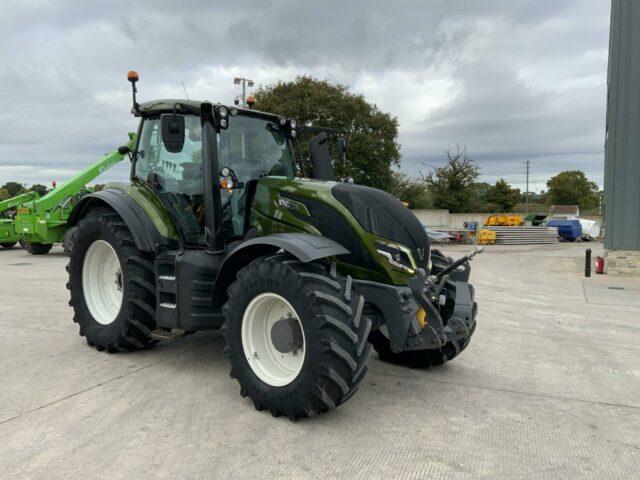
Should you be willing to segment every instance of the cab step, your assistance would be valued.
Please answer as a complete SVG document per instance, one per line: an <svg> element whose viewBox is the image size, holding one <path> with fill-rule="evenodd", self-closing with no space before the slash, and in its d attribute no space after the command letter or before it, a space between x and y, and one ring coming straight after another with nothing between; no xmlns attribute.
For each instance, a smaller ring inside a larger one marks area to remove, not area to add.
<svg viewBox="0 0 640 480"><path fill-rule="evenodd" d="M151 336L153 339L161 341L166 340L173 340L173 339L185 337L189 332L185 330L181 329L176 329L158 328L151 332Z"/></svg>
<svg viewBox="0 0 640 480"><path fill-rule="evenodd" d="M168 251L163 253L155 260L154 265L156 281L156 322L160 327L156 332L160 330L172 331L172 327L177 326L178 318L177 303L178 305L178 295L176 262L179 252ZM176 338L173 336L167 337L165 332L157 334L161 339Z"/></svg>

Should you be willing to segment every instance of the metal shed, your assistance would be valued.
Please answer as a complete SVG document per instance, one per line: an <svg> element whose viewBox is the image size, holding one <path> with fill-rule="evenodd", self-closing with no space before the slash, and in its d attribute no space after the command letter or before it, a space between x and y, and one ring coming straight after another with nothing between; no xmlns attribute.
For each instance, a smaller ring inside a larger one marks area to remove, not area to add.
<svg viewBox="0 0 640 480"><path fill-rule="evenodd" d="M612 0L611 22L608 75L607 124L605 146L604 209L605 233L604 244L607 251L609 273L632 274L640 275L640 27L640 2L633 0Z"/></svg>

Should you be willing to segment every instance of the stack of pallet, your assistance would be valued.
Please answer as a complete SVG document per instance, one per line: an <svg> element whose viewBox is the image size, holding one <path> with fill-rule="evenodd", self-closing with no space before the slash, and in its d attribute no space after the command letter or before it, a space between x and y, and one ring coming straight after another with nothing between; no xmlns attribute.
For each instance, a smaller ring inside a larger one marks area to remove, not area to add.
<svg viewBox="0 0 640 480"><path fill-rule="evenodd" d="M558 234L556 228L539 226L534 227L514 226L486 226L482 228L496 232L496 244L507 245L542 244L558 243Z"/></svg>

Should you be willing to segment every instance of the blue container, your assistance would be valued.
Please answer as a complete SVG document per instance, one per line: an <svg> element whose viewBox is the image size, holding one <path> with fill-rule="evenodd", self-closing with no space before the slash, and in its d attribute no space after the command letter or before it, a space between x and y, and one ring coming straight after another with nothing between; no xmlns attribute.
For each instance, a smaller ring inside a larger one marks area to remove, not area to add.
<svg viewBox="0 0 640 480"><path fill-rule="evenodd" d="M547 222L547 227L556 227L558 230L558 235L563 238L567 240L572 241L582 236L582 229L579 220L551 220Z"/></svg>
<svg viewBox="0 0 640 480"><path fill-rule="evenodd" d="M467 229L470 231L477 231L478 227L478 222L476 221L471 221L467 222Z"/></svg>

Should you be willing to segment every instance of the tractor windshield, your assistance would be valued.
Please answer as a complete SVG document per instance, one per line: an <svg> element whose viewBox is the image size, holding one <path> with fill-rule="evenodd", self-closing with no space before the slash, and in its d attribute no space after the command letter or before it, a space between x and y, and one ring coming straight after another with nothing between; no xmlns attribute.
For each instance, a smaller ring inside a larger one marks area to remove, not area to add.
<svg viewBox="0 0 640 480"><path fill-rule="evenodd" d="M240 115L230 119L229 128L221 131L219 141L219 166L233 169L239 180L245 182L269 175L294 177L294 163L291 149L288 140L279 130L274 121L255 116Z"/></svg>

